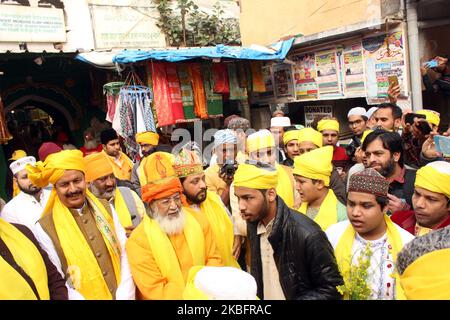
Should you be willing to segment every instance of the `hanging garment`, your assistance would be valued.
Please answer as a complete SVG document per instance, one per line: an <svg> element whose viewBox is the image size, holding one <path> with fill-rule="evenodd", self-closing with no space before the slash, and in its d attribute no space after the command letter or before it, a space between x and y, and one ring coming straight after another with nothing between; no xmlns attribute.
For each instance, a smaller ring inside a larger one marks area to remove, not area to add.
<svg viewBox="0 0 450 320"><path fill-rule="evenodd" d="M230 100L242 100L247 99L247 92L246 88L243 88L239 87L239 82L237 76L237 68L235 64L236 63L228 63L227 67L228 69L229 82L230 92Z"/></svg>
<svg viewBox="0 0 450 320"><path fill-rule="evenodd" d="M248 83L247 78L247 74L246 69L247 63L243 61L238 61L237 63L236 61L237 71L237 72L239 87L243 88L247 88Z"/></svg>
<svg viewBox="0 0 450 320"><path fill-rule="evenodd" d="M211 76L212 78L212 65L207 63L201 65L201 70L203 77L203 82L206 94L207 104L207 112L210 118L217 117L223 117L223 111L222 94L216 94L213 92L212 83Z"/></svg>
<svg viewBox="0 0 450 320"><path fill-rule="evenodd" d="M264 92L266 91L262 69L262 62L260 61L250 61L249 66L250 66L252 81L252 91L255 92Z"/></svg>
<svg viewBox="0 0 450 320"><path fill-rule="evenodd" d="M180 82L178 77L176 64L172 63L166 63L166 73L168 82L169 90L172 106L172 111L175 122L179 122L180 120L184 120L184 116L183 105Z"/></svg>
<svg viewBox="0 0 450 320"><path fill-rule="evenodd" d="M200 63L188 63L188 68L191 82L194 94L194 111L196 116L202 119L207 119L208 117L206 99L206 95L203 83L201 72L201 67Z"/></svg>
<svg viewBox="0 0 450 320"><path fill-rule="evenodd" d="M222 63L213 63L212 68L212 81L213 91L217 93L230 93L228 74L227 68L226 64Z"/></svg>
<svg viewBox="0 0 450 320"><path fill-rule="evenodd" d="M177 64L178 75L181 87L182 100L184 115L185 120L192 120L196 118L194 111L194 95L190 80L190 78L187 64Z"/></svg>
<svg viewBox="0 0 450 320"><path fill-rule="evenodd" d="M103 94L106 95L106 100L107 110L106 119L107 121L112 123L116 112L119 95L120 89L125 83L123 82L112 82L105 84L103 87Z"/></svg>

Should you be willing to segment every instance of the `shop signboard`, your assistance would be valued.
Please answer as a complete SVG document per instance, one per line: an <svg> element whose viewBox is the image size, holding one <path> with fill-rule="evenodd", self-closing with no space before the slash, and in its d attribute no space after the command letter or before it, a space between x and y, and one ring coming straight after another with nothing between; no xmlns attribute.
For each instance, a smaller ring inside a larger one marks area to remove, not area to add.
<svg viewBox="0 0 450 320"><path fill-rule="evenodd" d="M311 124L316 116L332 116L332 106L330 105L316 105L314 106L305 106L304 108L305 120L305 127L311 127Z"/></svg>

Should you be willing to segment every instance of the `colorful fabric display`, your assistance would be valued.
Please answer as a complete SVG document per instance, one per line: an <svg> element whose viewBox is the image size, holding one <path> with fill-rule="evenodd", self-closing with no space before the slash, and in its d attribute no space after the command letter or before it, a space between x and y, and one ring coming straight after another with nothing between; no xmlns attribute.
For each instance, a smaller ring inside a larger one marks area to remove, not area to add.
<svg viewBox="0 0 450 320"><path fill-rule="evenodd" d="M239 83L237 75L237 67L235 63L228 63L227 67L228 69L229 82L230 92L230 100L242 100L247 99L247 89L245 88L240 88Z"/></svg>
<svg viewBox="0 0 450 320"><path fill-rule="evenodd" d="M194 97L193 90L191 85L189 73L187 64L177 64L178 75L181 87L182 101L184 113L184 118L187 120L192 120L196 118L194 111Z"/></svg>
<svg viewBox="0 0 450 320"><path fill-rule="evenodd" d="M223 117L223 111L222 94L215 94L213 90L212 83L212 64L202 64L201 69L203 77L203 82L206 94L207 104L207 112L210 118L217 117Z"/></svg>
<svg viewBox="0 0 450 320"><path fill-rule="evenodd" d="M206 98L206 95L203 83L201 71L201 63L189 63L188 66L189 73L194 95L194 112L196 116L202 119L206 119L208 118Z"/></svg>
<svg viewBox="0 0 450 320"><path fill-rule="evenodd" d="M228 93L230 92L229 83L228 72L227 67L225 63L213 63L212 68L212 77L213 91L217 93Z"/></svg>

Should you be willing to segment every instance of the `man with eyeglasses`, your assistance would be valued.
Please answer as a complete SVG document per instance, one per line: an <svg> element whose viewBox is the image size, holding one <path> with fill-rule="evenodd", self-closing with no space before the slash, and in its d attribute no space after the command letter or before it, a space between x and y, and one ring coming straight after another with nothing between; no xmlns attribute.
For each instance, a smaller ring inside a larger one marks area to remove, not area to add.
<svg viewBox="0 0 450 320"><path fill-rule="evenodd" d="M210 225L182 209L183 204L187 204L183 194L183 188L172 165L172 155L164 152L156 152L143 159L143 171L142 198L148 205L147 213L140 224L132 233L126 244L126 248L133 278L137 287L137 299L168 300L177 300L181 299L192 266L222 266L222 261L216 246Z"/></svg>
<svg viewBox="0 0 450 320"><path fill-rule="evenodd" d="M346 149L347 154L352 160L354 156L356 149L361 146L361 139L364 132L367 128L367 122L368 118L367 117L366 110L362 107L355 107L350 110L347 117L349 126L353 134L352 140L349 144Z"/></svg>

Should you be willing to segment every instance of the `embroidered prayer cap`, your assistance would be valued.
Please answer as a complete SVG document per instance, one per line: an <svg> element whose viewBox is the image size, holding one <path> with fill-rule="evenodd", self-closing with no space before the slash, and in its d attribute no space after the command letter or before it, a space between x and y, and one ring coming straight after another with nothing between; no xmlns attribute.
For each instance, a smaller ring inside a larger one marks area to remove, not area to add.
<svg viewBox="0 0 450 320"><path fill-rule="evenodd" d="M232 130L236 130L240 129L244 131L244 132L250 128L250 123L247 119L240 117L235 117L228 122L227 127L228 129Z"/></svg>
<svg viewBox="0 0 450 320"><path fill-rule="evenodd" d="M326 147L319 148L303 154L294 158L294 167L293 174L311 179L320 180L324 181L325 186L329 186L330 182L330 177L332 172L333 166L332 168L333 146L324 146Z"/></svg>
<svg viewBox="0 0 450 320"><path fill-rule="evenodd" d="M337 120L331 119L323 119L319 121L317 125L317 129L320 133L321 132L325 130L331 130L339 132L339 123Z"/></svg>
<svg viewBox="0 0 450 320"><path fill-rule="evenodd" d="M109 128L102 131L101 130L100 137L101 144L102 144L106 145L109 141L119 139L117 132L113 129Z"/></svg>
<svg viewBox="0 0 450 320"><path fill-rule="evenodd" d="M218 130L214 135L214 147L217 147L223 144L228 143L237 144L237 139L233 131L229 129L224 129L222 130Z"/></svg>
<svg viewBox="0 0 450 320"><path fill-rule="evenodd" d="M361 107L355 107L351 109L350 109L347 115L347 119L348 118L351 116L361 116L366 117L366 112L365 108Z"/></svg>
<svg viewBox="0 0 450 320"><path fill-rule="evenodd" d="M193 151L192 146L189 142L187 145L180 149L179 154L175 155L173 167L176 173L179 178L184 177L195 174L202 173L203 171L203 167L201 157L196 147Z"/></svg>
<svg viewBox="0 0 450 320"><path fill-rule="evenodd" d="M298 140L299 135L300 131L301 130L288 130L290 131L285 131L283 135L283 144L285 145L289 142L293 140Z"/></svg>
<svg viewBox="0 0 450 320"><path fill-rule="evenodd" d="M140 144L149 144L155 146L157 146L159 141L159 136L157 133L149 131L145 131L147 132L141 132L136 134L135 137L137 143Z"/></svg>
<svg viewBox="0 0 450 320"><path fill-rule="evenodd" d="M389 181L376 171L376 170L369 168L354 174L350 178L348 192L360 192L365 193L372 194L376 196L387 197L389 188Z"/></svg>
<svg viewBox="0 0 450 320"><path fill-rule="evenodd" d="M40 147L38 151L39 160L41 161L45 161L47 157L51 154L56 153L62 151L62 148L60 147L56 144L52 142L44 142Z"/></svg>
<svg viewBox="0 0 450 320"><path fill-rule="evenodd" d="M10 159L9 157L9 160L17 160L19 159L27 156L26 152L24 150L18 149L19 150L15 150L12 155Z"/></svg>
<svg viewBox="0 0 450 320"><path fill-rule="evenodd" d="M270 126L273 127L286 127L291 126L291 122L289 117L274 117L270 119L272 120L271 121Z"/></svg>
<svg viewBox="0 0 450 320"><path fill-rule="evenodd" d="M247 152L250 153L263 149L268 148L274 148L275 146L275 140L272 134L269 130L265 129L263 129L251 134L247 137L246 143L247 145Z"/></svg>
<svg viewBox="0 0 450 320"><path fill-rule="evenodd" d="M318 147L322 147L323 145L323 138L321 133L316 130L312 128L311 129L310 127L299 130L298 137L298 143L305 142L303 141L308 141L313 143Z"/></svg>
<svg viewBox="0 0 450 320"><path fill-rule="evenodd" d="M424 166L417 170L416 174L415 185L417 187L423 188L432 192L443 194L448 198L450 198L450 163L443 161L434 161Z"/></svg>
<svg viewBox="0 0 450 320"><path fill-rule="evenodd" d="M84 160L86 168L85 179L86 177L86 182L90 182L113 173L113 168L107 156L104 152L95 153L85 156Z"/></svg>
<svg viewBox="0 0 450 320"><path fill-rule="evenodd" d="M234 114L232 115L231 115L225 118L224 121L224 127L227 128L228 128L228 125L231 120L235 118L241 118L238 115Z"/></svg>
<svg viewBox="0 0 450 320"><path fill-rule="evenodd" d="M257 288L256 281L253 276L246 272L236 268L230 267L195 266L189 270L187 283L183 295L183 299L188 300L256 300Z"/></svg>
<svg viewBox="0 0 450 320"><path fill-rule="evenodd" d="M36 162L36 159L32 156L24 156L26 157L22 157L15 161L11 163L9 167L13 174L15 174L25 169L28 163L29 164L33 166L34 166Z"/></svg>
<svg viewBox="0 0 450 320"><path fill-rule="evenodd" d="M367 119L370 119L375 112L376 112L378 108L376 107L372 107L367 111L366 115Z"/></svg>
<svg viewBox="0 0 450 320"><path fill-rule="evenodd" d="M436 126L439 126L440 122L440 114L437 112L433 110L424 109L416 112L416 114L425 115L426 117L426 121Z"/></svg>

